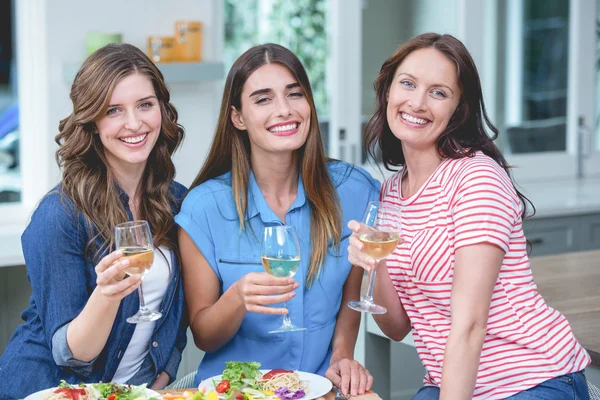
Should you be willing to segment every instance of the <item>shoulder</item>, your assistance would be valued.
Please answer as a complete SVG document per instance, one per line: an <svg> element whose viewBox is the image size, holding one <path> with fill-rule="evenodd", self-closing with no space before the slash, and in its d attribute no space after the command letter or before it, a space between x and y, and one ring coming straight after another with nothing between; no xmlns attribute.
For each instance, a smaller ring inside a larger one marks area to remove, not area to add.
<svg viewBox="0 0 600 400"><path fill-rule="evenodd" d="M28 225L23 235L24 238L33 233L42 230L51 238L54 233L63 232L69 234L75 233L79 228L79 226L82 222L81 213L73 201L64 191L60 184L46 194L39 202L32 214Z"/></svg>
<svg viewBox="0 0 600 400"><path fill-rule="evenodd" d="M341 187L359 190L368 190L379 191L381 185L379 181L371 176L371 174L361 167L342 161L332 160L327 163L328 170L333 183L339 191Z"/></svg>
<svg viewBox="0 0 600 400"><path fill-rule="evenodd" d="M197 207L203 207L224 202L232 202L231 172L229 172L218 177L209 180L189 190L183 199L182 210L190 210Z"/></svg>
<svg viewBox="0 0 600 400"><path fill-rule="evenodd" d="M187 187L186 187L178 182L177 181L173 181L169 186L169 193L177 200L182 200L185 195L187 191Z"/></svg>

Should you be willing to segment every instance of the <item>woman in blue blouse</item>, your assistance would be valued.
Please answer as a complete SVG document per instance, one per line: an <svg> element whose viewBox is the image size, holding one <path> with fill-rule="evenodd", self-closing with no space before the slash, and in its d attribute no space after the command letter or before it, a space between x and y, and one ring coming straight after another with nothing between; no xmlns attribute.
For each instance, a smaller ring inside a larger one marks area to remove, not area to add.
<svg viewBox="0 0 600 400"><path fill-rule="evenodd" d="M373 377L352 357L361 316L346 306L347 301L359 299L362 272L347 263L348 230L345 223L352 219L360 219L368 201L378 198L380 184L363 170L349 164L326 159L309 81L303 66L294 54L279 45L268 44L250 48L232 66L226 81L219 120L209 155L177 215L187 304L196 345L207 353L199 366L196 382L222 372L226 361L259 361L263 367L299 370L325 375L345 393L362 394L371 387ZM264 226L294 225L300 238L302 265L295 279L270 277L261 267L260 240ZM287 301L293 323L308 329L298 332L269 334L281 324L281 314L286 312L281 303Z"/></svg>
<svg viewBox="0 0 600 400"><path fill-rule="evenodd" d="M175 170L171 157L183 138L184 130L177 122L177 114L160 71L139 49L127 44L102 47L86 60L75 78L71 91L74 112L59 123L57 160L63 171L62 182L42 199L22 237L22 245L32 292L29 306L22 315L25 323L17 328L0 360L0 399L22 398L33 392L58 385L62 379L70 383L108 381L139 384L147 383L154 388L161 388L175 378L185 343L184 300L177 258L177 231L173 218L186 188L173 181ZM126 277L123 271L128 264L114 248L113 228L117 223L144 218L150 225L156 250L153 267L144 278L145 301L150 309L160 309L163 317L151 323L131 324L125 321L139 309L138 295L134 292L140 284L139 276Z"/></svg>

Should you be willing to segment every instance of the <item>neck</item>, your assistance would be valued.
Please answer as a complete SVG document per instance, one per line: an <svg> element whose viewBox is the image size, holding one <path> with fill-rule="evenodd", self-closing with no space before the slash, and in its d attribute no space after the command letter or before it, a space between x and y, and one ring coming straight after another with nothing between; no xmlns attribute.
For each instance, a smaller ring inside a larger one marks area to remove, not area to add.
<svg viewBox="0 0 600 400"><path fill-rule="evenodd" d="M251 166L257 183L267 203L271 209L285 224L285 215L297 197L298 185L298 170L295 157L292 153L284 154L255 155L251 152Z"/></svg>
<svg viewBox="0 0 600 400"><path fill-rule="evenodd" d="M135 219L138 219L137 210L138 208L140 193L139 194L140 184L144 171L145 165L137 166L139 165L133 165L131 166L120 166L111 168L111 172L113 173L115 180L120 188L126 193L129 198L129 204Z"/></svg>
<svg viewBox="0 0 600 400"><path fill-rule="evenodd" d="M441 163L443 159L438 153L435 147L424 149L413 149L403 145L403 152L405 159L405 164L406 174L403 180L403 196L407 197L412 195L417 192L420 188L435 171L436 169Z"/></svg>

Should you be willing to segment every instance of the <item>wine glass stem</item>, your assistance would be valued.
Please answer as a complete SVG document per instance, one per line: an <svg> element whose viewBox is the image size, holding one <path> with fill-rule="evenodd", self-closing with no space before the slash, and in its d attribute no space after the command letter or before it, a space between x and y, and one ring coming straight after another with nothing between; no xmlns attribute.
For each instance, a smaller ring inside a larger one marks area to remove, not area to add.
<svg viewBox="0 0 600 400"><path fill-rule="evenodd" d="M283 322L283 326L287 327L292 326L291 320L289 316L289 313L288 304L289 303L285 302L285 307L288 312L287 314L284 314Z"/></svg>
<svg viewBox="0 0 600 400"><path fill-rule="evenodd" d="M373 290L375 281L376 271L376 267L379 263L379 260L376 260L376 266L372 268L369 272L369 281L368 290L364 299L364 301L372 304L373 302Z"/></svg>
<svg viewBox="0 0 600 400"><path fill-rule="evenodd" d="M146 310L146 307L144 299L143 286L143 280L142 280L138 289L139 296L140 310Z"/></svg>

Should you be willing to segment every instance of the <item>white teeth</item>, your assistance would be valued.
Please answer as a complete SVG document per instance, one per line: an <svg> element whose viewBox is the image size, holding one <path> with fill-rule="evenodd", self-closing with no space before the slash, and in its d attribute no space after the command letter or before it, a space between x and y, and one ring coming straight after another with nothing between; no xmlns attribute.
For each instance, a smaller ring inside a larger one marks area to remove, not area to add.
<svg viewBox="0 0 600 400"><path fill-rule="evenodd" d="M402 118L410 122L422 125L426 124L428 121L425 119L417 118L405 113L401 113Z"/></svg>
<svg viewBox="0 0 600 400"><path fill-rule="evenodd" d="M146 138L147 134L143 134L136 137L119 138L121 139L120 140L130 144L134 144L138 143L142 141Z"/></svg>
<svg viewBox="0 0 600 400"><path fill-rule="evenodd" d="M290 124L281 126L277 126L269 129L270 132L278 132L289 131L297 128L298 126L297 122L292 124Z"/></svg>

